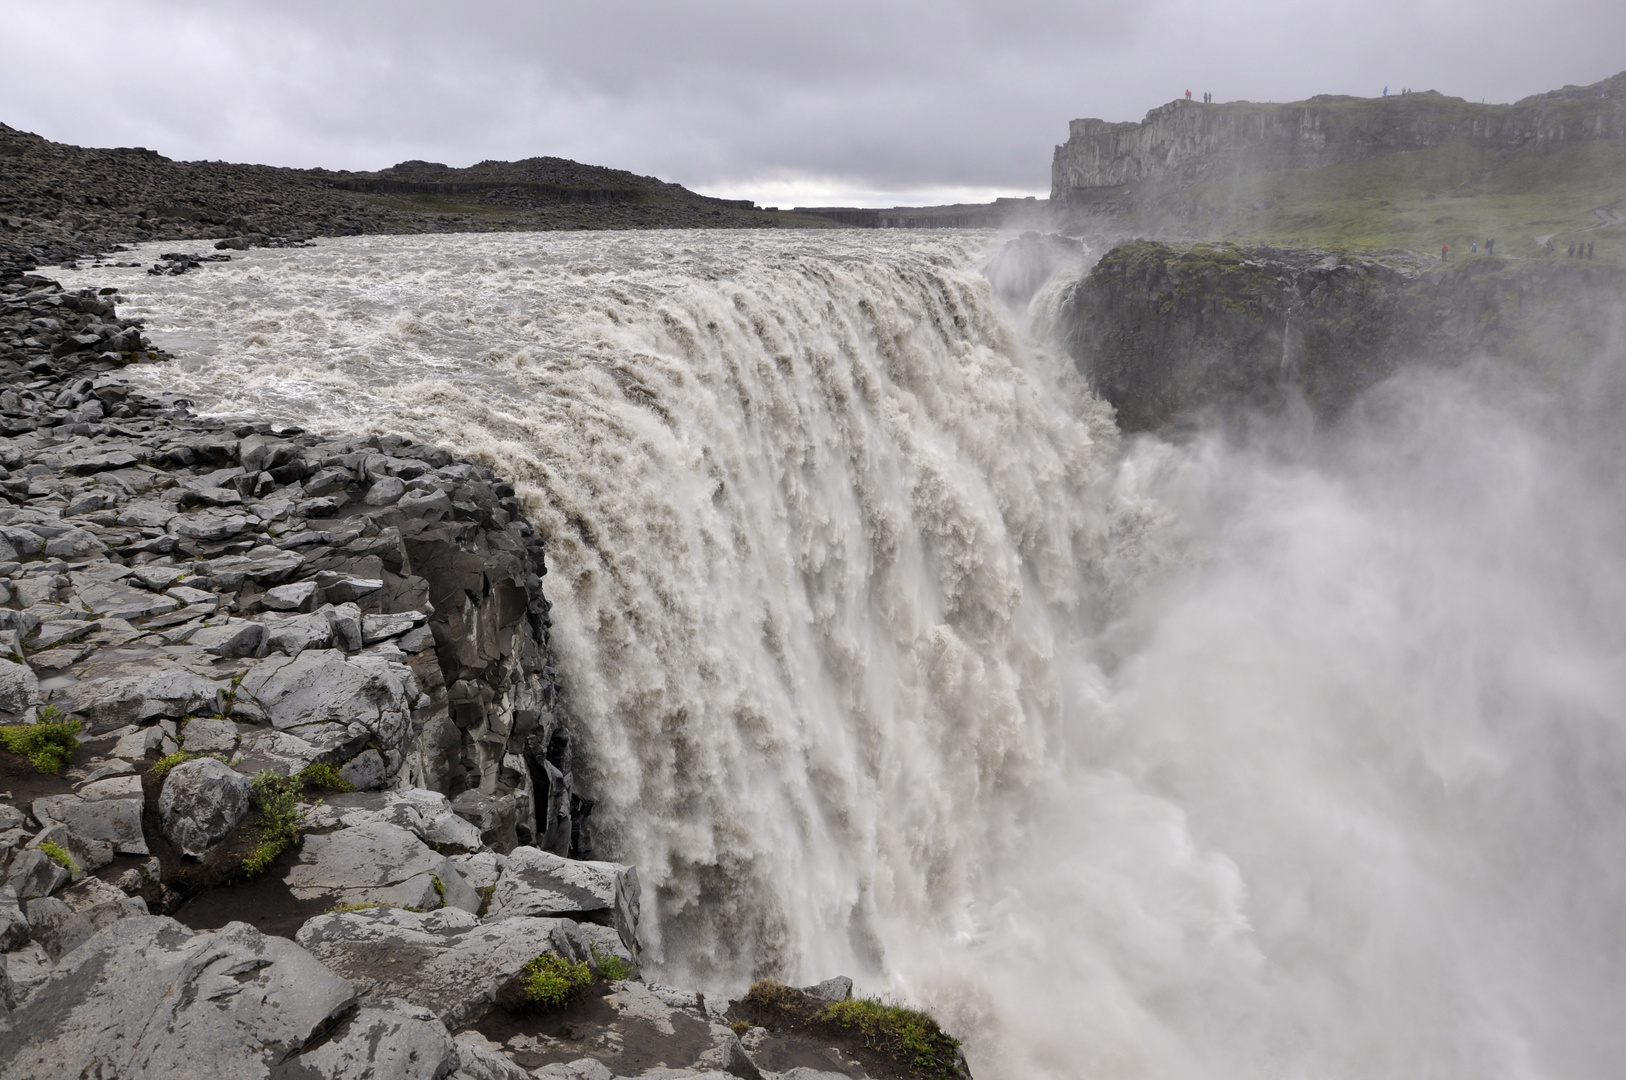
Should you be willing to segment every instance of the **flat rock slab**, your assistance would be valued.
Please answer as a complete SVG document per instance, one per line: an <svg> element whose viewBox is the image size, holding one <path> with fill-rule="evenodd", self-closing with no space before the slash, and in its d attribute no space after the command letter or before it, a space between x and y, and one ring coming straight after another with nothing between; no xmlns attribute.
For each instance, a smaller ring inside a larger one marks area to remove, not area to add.
<svg viewBox="0 0 1626 1080"><path fill-rule="evenodd" d="M614 927L633 956L638 954L637 931L640 903L640 888L634 867L614 863L571 860L533 847L516 847L509 853L492 895L489 911L494 916L528 915L562 917Z"/></svg>
<svg viewBox="0 0 1626 1080"><path fill-rule="evenodd" d="M67 955L61 965L12 1015L12 1036L0 1041L0 1075L19 1080L48 1080L65 1077L144 1077L204 1075L221 1080L259 1080L302 1051L355 1004L355 990L302 949L284 939L265 936L246 924L233 922L216 933L196 934L170 918L143 916L121 919Z"/></svg>
<svg viewBox="0 0 1626 1080"><path fill-rule="evenodd" d="M160 718L180 718L197 712L215 713L218 693L229 685L227 681L210 681L164 656L156 656L143 660L97 666L89 676L50 693L51 701L65 712L82 717L92 734Z"/></svg>
<svg viewBox="0 0 1626 1080"><path fill-rule="evenodd" d="M308 835L301 846L298 862L289 868L284 878L294 896L302 901L332 896L337 903L381 903L432 909L444 904L471 912L479 910L480 898L466 882L450 859L426 846L415 834L398 826L375 820L323 835Z"/></svg>
<svg viewBox="0 0 1626 1080"><path fill-rule="evenodd" d="M331 970L351 981L367 1004L395 997L432 1010L448 1027L457 1028L479 1017L496 1002L498 993L515 980L529 961L546 952L577 962L590 959L589 944L571 920L513 917L483 923L467 912L449 909L422 914L389 908L320 915L304 923L295 939Z"/></svg>
<svg viewBox="0 0 1626 1080"><path fill-rule="evenodd" d="M314 1076L330 1080L440 1080L459 1066L460 1055L448 1031L431 1012L399 1007L405 1003L392 1003L393 1008L361 1008L341 1024L327 1041L303 1054L297 1061Z"/></svg>
<svg viewBox="0 0 1626 1080"><path fill-rule="evenodd" d="M63 825L78 839L108 842L119 853L137 855L149 854L142 826L142 803L138 791L136 797L87 799L77 794L46 796L34 801L30 809L43 826Z"/></svg>

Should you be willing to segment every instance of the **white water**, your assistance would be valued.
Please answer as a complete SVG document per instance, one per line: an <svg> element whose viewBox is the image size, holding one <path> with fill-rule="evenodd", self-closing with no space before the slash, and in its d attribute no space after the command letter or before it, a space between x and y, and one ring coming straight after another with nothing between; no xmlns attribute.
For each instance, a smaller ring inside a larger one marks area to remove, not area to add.
<svg viewBox="0 0 1626 1080"><path fill-rule="evenodd" d="M837 972L934 1009L967 1040L977 1077L1605 1077L1626 1057L1626 740L1626 519L1611 415L1518 396L1486 373L1399 380L1336 432L1293 429L1246 448L1203 437L1181 447L1143 439L1123 446L1064 358L1033 343L978 276L989 240L961 235L644 233L345 240L252 256L173 280L102 269L62 277L119 284L159 338L191 355L137 377L218 410L261 410L327 429L407 432L478 456L513 478L547 543L556 640L603 854L637 863L646 888L646 939L659 978L736 994L755 973L808 982Z"/></svg>

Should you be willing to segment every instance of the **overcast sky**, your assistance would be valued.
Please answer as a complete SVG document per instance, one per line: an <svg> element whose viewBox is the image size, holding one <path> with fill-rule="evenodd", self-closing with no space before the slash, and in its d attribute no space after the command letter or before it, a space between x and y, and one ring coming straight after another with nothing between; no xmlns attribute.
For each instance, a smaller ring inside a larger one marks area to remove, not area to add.
<svg viewBox="0 0 1626 1080"><path fill-rule="evenodd" d="M217 0L0 0L0 121L65 142L94 146L143 145L173 157L374 170L411 157L464 165L483 159L557 155L659 176L711 194L782 205L924 203L1048 193L1050 158L1073 116L1131 120L1188 89L1221 99L1295 100L1317 93L1378 94L1386 83L1500 102L1568 84L1587 84L1626 68L1626 2L1619 0L1363 0L1340 2L1088 0L1001 4L969 0L835 0L825 3L463 0L283 0L256 4Z"/></svg>

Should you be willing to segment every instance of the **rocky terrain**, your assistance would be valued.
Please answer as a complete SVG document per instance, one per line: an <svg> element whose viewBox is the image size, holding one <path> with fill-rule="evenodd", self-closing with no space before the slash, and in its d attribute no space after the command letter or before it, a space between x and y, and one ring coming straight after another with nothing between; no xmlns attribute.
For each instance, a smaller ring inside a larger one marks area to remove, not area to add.
<svg viewBox="0 0 1626 1080"><path fill-rule="evenodd" d="M830 224L822 218L757 211L747 203L709 198L656 178L554 158L482 163L464 170L413 160L379 172L355 173L208 162L176 162L145 148L91 149L61 144L0 124L0 260L28 266L49 265L142 240L197 240L236 237L257 244L271 237L298 239L318 235L546 229L725 228Z"/></svg>
<svg viewBox="0 0 1626 1080"><path fill-rule="evenodd" d="M639 978L640 885L633 867L591 860L590 803L573 789L570 736L557 713L541 542L501 479L440 449L396 437L336 440L246 417L197 417L181 399L142 397L120 382L122 367L163 360L136 323L118 317L112 290L70 292L14 269L0 283L0 795L0 1075L18 1078L170 1076L611 1080L612 1076L841 1078L968 1075L952 1041L938 1035L941 1067L925 1072L880 1037L844 979L799 992L777 987L778 1012L726 1007Z"/></svg>
<svg viewBox="0 0 1626 1080"><path fill-rule="evenodd" d="M1406 363L1449 365L1485 355L1543 379L1578 370L1622 338L1621 312L1626 311L1626 268L1576 259L1528 260L1462 256L1447 262L1396 252L1363 255L1319 250L1136 241L1110 250L1065 296L1058 324L1075 359L1096 392L1114 405L1123 431L1149 430L1240 406L1271 408L1298 394L1318 412L1329 416Z"/></svg>

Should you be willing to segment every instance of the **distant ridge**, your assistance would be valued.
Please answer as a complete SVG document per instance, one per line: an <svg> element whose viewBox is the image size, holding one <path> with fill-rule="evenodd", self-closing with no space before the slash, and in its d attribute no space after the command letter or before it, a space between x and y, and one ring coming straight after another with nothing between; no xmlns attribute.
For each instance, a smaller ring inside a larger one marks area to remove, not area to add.
<svg viewBox="0 0 1626 1080"><path fill-rule="evenodd" d="M13 263L54 263L126 243L154 240L201 240L237 236L256 242L267 237L461 231L829 226L824 219L754 209L750 201L713 199L656 178L549 156L513 162L486 161L461 170L415 159L377 172L306 170L217 162L179 162L145 148L92 149L57 143L0 123L0 256Z"/></svg>

